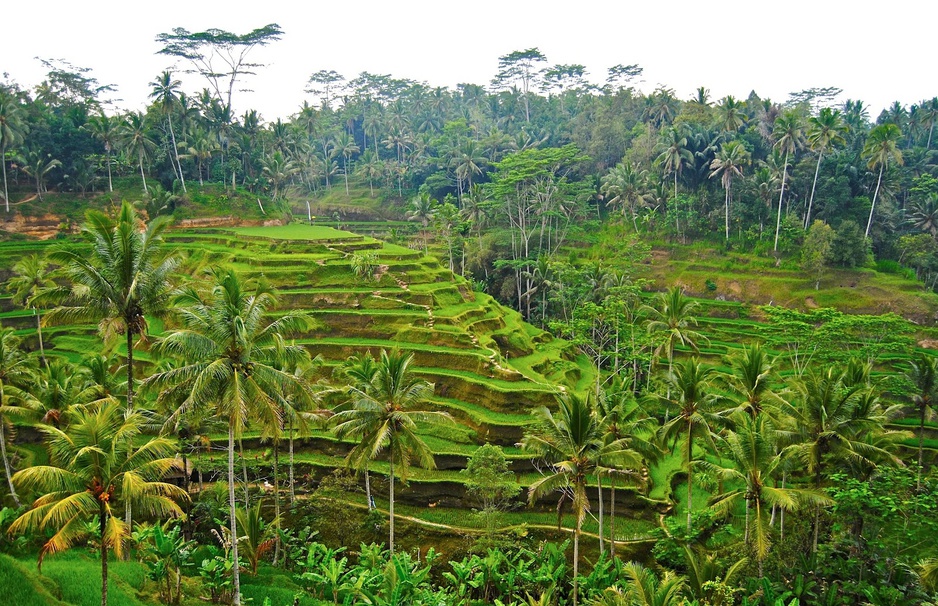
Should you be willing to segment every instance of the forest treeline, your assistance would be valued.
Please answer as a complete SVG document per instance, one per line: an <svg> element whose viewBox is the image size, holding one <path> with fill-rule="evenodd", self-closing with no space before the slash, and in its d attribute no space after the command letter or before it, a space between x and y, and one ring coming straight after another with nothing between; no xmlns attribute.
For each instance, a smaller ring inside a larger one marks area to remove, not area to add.
<svg viewBox="0 0 938 606"><path fill-rule="evenodd" d="M663 85L648 94L637 89L643 69L635 64L610 67L603 87L591 84L583 65L552 65L537 48L504 54L490 84L461 84L453 90L367 71L349 78L330 70L315 71L291 118L267 121L255 110L234 111L233 98L249 70L240 64L189 69L207 77L202 91L185 91L174 73L154 74L146 110L119 113L106 110L113 88L99 83L89 69L47 60L48 78L30 90L9 82L0 86L0 150L4 159L4 196L7 204L41 197L50 189L83 193L112 190L114 175L138 175L145 196L158 181L153 211L169 212L194 183L212 182L281 200L356 185L424 225L441 229L453 264L460 264L491 292L528 313L532 302L519 300L533 288L529 278L539 257L551 258L563 244L583 241L588 222L621 213L635 231L650 229L682 241L705 237L739 250L801 258L803 245L806 271L814 273L826 265L853 267L876 262L880 269L913 273L932 288L938 276L938 185L933 137L938 111L938 97L908 104L898 101L874 118L862 100L840 100L839 88L810 88L778 101L759 97L713 99L703 86L688 100ZM207 56L212 45L181 29L159 37L164 53L180 59ZM236 39L246 48L277 40L280 28L268 26ZM10 199L8 180L19 187Z"/></svg>

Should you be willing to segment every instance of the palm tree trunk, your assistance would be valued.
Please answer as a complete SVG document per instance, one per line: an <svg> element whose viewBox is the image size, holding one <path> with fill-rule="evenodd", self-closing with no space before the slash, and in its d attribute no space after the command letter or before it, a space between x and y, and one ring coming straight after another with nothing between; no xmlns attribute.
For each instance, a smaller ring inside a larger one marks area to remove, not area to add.
<svg viewBox="0 0 938 606"><path fill-rule="evenodd" d="M7 174L6 170L5 153L6 145L0 148L0 166L2 166L4 193L5 209L8 214L10 210L8 190Z"/></svg>
<svg viewBox="0 0 938 606"><path fill-rule="evenodd" d="M780 228L780 220L783 200L787 175L787 167L788 153L786 153L783 168L783 176L780 193L775 239L773 251L777 252L777 248Z"/></svg>
<svg viewBox="0 0 938 606"><path fill-rule="evenodd" d="M4 419L0 416L0 454L2 457L10 493L17 508L21 507L21 503L19 500L12 482L12 470L6 450L5 423ZM0 398L3 394L2 389L2 384L0 384Z"/></svg>
<svg viewBox="0 0 938 606"><path fill-rule="evenodd" d="M728 242L729 236L729 210L730 192L730 188L727 184L725 195L725 237Z"/></svg>
<svg viewBox="0 0 938 606"><path fill-rule="evenodd" d="M112 177L111 173L110 152L110 146L108 146L106 156L106 160L108 175L109 192L113 192Z"/></svg>
<svg viewBox="0 0 938 606"><path fill-rule="evenodd" d="M876 188L874 192L874 196L872 201L870 214L869 216L868 223L866 228L865 237L868 238L874 211L879 189L880 189L881 181L884 170L886 163L884 162L881 166Z"/></svg>
<svg viewBox="0 0 938 606"><path fill-rule="evenodd" d="M40 362L43 366L47 366L47 364L44 352L44 346L41 328L41 317L38 308L34 307L34 311L36 316L37 324L37 330L40 352Z"/></svg>
<svg viewBox="0 0 938 606"><path fill-rule="evenodd" d="M128 415L133 409L133 399L134 395L133 386L134 381L133 364L133 331L130 327L128 322L127 325L127 411ZM129 497L125 503L125 523L128 529L132 528L132 506Z"/></svg>
<svg viewBox="0 0 938 606"><path fill-rule="evenodd" d="M822 153L819 153L819 155L811 193L804 223L804 229L807 230L810 226L810 219L814 196L815 198L816 185L819 173L819 169L822 161Z"/></svg>
<svg viewBox="0 0 938 606"><path fill-rule="evenodd" d="M245 508L250 508L249 484L248 472L243 450L243 442L239 437L238 444L239 455L242 465L242 471L244 484L245 502Z"/></svg>
<svg viewBox="0 0 938 606"><path fill-rule="evenodd" d="M167 114L172 143L175 157L176 165L178 168L178 176L179 176L183 192L185 195L187 192L183 173L178 152L178 148L175 137L172 123L171 114Z"/></svg>
<svg viewBox="0 0 938 606"><path fill-rule="evenodd" d="M293 423L292 416L289 425L289 488L290 500L291 506L295 501L296 497L295 493L294 474L294 446Z"/></svg>
<svg viewBox="0 0 938 606"><path fill-rule="evenodd" d="M611 492L610 497L610 530L609 541L610 559L614 559L615 555L615 528L614 524L615 516L615 476L610 473L610 488Z"/></svg>
<svg viewBox="0 0 938 606"><path fill-rule="evenodd" d="M580 514L577 512L577 520L574 535L573 577L573 606L577 606L578 602L578 575L579 553L579 542L581 533L582 521Z"/></svg>
<svg viewBox="0 0 938 606"><path fill-rule="evenodd" d="M597 469L598 493L598 504L599 510L598 529L599 539L600 555L602 556L604 552L603 513L603 500L601 475Z"/></svg>
<svg viewBox="0 0 938 606"><path fill-rule="evenodd" d="M107 584L108 572L107 549L107 544L104 538L106 530L107 515L102 505L100 509L99 519L100 517L99 525L101 536L100 555L101 553L102 602L102 606L107 606Z"/></svg>
<svg viewBox="0 0 938 606"><path fill-rule="evenodd" d="M785 508L780 508L780 541L784 541L784 532L785 512ZM787 472L783 472L782 477L782 481L781 486L784 491L786 480L786 476Z"/></svg>
<svg viewBox="0 0 938 606"><path fill-rule="evenodd" d="M127 344L127 397L126 395L127 409L128 414L133 411L133 400L134 394L133 385L134 381L133 364L133 331L127 326L126 346Z"/></svg>
<svg viewBox="0 0 938 606"><path fill-rule="evenodd" d="M921 492L921 485L923 465L923 451L924 431L924 427L926 412L926 407L923 403L920 407L921 412L920 417L919 434L918 457L917 480L917 491Z"/></svg>
<svg viewBox="0 0 938 606"><path fill-rule="evenodd" d="M344 177L345 183L346 195L349 195L348 175L347 172L347 158L345 158L343 163L344 169Z"/></svg>
<svg viewBox="0 0 938 606"><path fill-rule="evenodd" d="M692 431L688 427L687 448L687 529L688 535L691 531L692 527L692 520L691 516L692 512Z"/></svg>
<svg viewBox="0 0 938 606"><path fill-rule="evenodd" d="M370 476L368 466L368 462L366 462L365 467L365 480L366 498L368 505L368 510L372 512L373 506L373 500L371 492L370 481Z"/></svg>
<svg viewBox="0 0 938 606"><path fill-rule="evenodd" d="M273 468L274 484L275 519L278 531L280 527L280 517L281 513L279 487L279 440L274 440L274 464ZM280 536L278 532L275 542L275 548L273 560L273 565L276 567L279 560L280 550Z"/></svg>
<svg viewBox="0 0 938 606"><path fill-rule="evenodd" d="M240 597L240 578L239 573L236 516L234 457L235 446L234 441L234 426L229 423L228 456L228 487L230 522L231 548L233 566L232 569L232 602L233 606L240 606L241 602Z"/></svg>
<svg viewBox="0 0 938 606"><path fill-rule="evenodd" d="M389 502L389 543L390 555L394 556L394 480L393 445L389 450L391 456L389 457L390 469Z"/></svg>
<svg viewBox="0 0 938 606"><path fill-rule="evenodd" d="M148 194L148 190L146 182L143 164L143 155L142 152L139 156L139 165L141 177L143 185L144 192Z"/></svg>

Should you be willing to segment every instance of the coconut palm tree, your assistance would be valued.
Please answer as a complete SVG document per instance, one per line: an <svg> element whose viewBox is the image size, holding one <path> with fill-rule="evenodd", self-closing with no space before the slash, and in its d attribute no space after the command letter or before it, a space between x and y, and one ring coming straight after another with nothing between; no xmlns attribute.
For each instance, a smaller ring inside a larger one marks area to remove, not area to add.
<svg viewBox="0 0 938 606"><path fill-rule="evenodd" d="M637 233L637 217L636 209L645 206L651 198L647 188L648 172L643 170L639 171L630 163L619 163L614 167L603 177L600 192L607 197L606 203L611 206L620 204L624 217L627 211L631 214L634 229Z"/></svg>
<svg viewBox="0 0 938 606"><path fill-rule="evenodd" d="M817 116L809 118L809 126L807 132L807 142L811 149L818 153L818 160L804 223L806 231L811 224L810 220L819 172L819 170L824 153L833 147L846 144L845 136L848 131L848 127L839 111L828 108L822 108Z"/></svg>
<svg viewBox="0 0 938 606"><path fill-rule="evenodd" d="M631 389L622 381L616 378L611 386L601 392L597 404L597 413L603 434L602 439L606 450L629 450L631 459L639 459L639 465L623 466L622 461L617 455L601 472L610 477L609 545L611 557L615 555L615 514L617 477L637 476L636 466L644 473L648 465L657 460L660 454L659 448L653 439L657 426L655 419L647 415L637 403ZM602 505L602 474L597 474L599 487L600 505ZM600 529L602 528L602 511L600 507ZM642 484L642 478L635 483ZM603 534L600 530L600 541Z"/></svg>
<svg viewBox="0 0 938 606"><path fill-rule="evenodd" d="M655 161L660 163L665 174L673 174L674 182L674 197L677 198L677 183L679 175L684 167L693 165L693 155L687 147L687 139L678 128L672 127L663 134L660 146L663 150Z"/></svg>
<svg viewBox="0 0 938 606"><path fill-rule="evenodd" d="M723 420L717 407L720 401L719 396L712 390L713 368L702 364L695 357L679 363L668 375L669 395L661 399L662 403L674 410L674 417L660 428L659 433L663 443L671 443L676 446L681 435L684 434L684 443L685 467L687 475L687 498L686 502L687 522L687 532L691 531L693 496L694 440L702 440L715 449L714 436L718 427L722 424Z"/></svg>
<svg viewBox="0 0 938 606"><path fill-rule="evenodd" d="M46 178L55 168L61 168L62 164L59 160L51 157L51 154L45 153L41 150L37 148L27 148L16 159L24 173L33 178L36 186L36 194L39 200L43 200L42 195L46 188Z"/></svg>
<svg viewBox="0 0 938 606"><path fill-rule="evenodd" d="M600 598L596 602L597 606L677 606L687 603L683 595L686 585L686 578L668 570L664 571L660 579L656 575L654 571L637 562L630 562L622 566L626 582L624 590L617 585L606 589Z"/></svg>
<svg viewBox="0 0 938 606"><path fill-rule="evenodd" d="M650 335L662 335L662 340L656 348L654 354L659 360L663 352L667 356L669 373L673 366L673 356L675 348L678 344L691 348L694 352L698 351L698 343L709 341L703 336L691 328L697 326L696 317L691 313L700 305L695 301L683 295L683 289L678 286L673 286L668 291L656 294L654 304L645 308L648 317L647 330Z"/></svg>
<svg viewBox="0 0 938 606"><path fill-rule="evenodd" d="M181 184L183 193L187 193L183 171L181 165L172 119L172 115L178 102L181 84L180 80L174 80L171 72L167 70L162 72L155 81L150 83L152 90L150 98L155 100L160 106L161 110L166 116L170 133L173 150L170 163L175 162L174 167Z"/></svg>
<svg viewBox="0 0 938 606"><path fill-rule="evenodd" d="M120 139L120 127L121 121L116 117L110 117L102 112L95 116L91 116L82 128L88 131L103 144L105 151L106 163L108 175L108 191L113 192L111 164L111 154L117 146Z"/></svg>
<svg viewBox="0 0 938 606"><path fill-rule="evenodd" d="M9 213L10 207L6 167L6 152L13 146L22 142L29 128L26 118L26 113L20 101L13 95L5 91L0 91L0 166L2 166L5 210Z"/></svg>
<svg viewBox="0 0 938 606"><path fill-rule="evenodd" d="M794 443L785 448L785 455L799 461L813 480L815 490L821 489L825 480L827 465L837 461L874 468L880 461L895 462L899 460L889 450L889 442L878 443L870 438L884 432L883 428L889 419L888 412L868 397L872 389L867 382L856 380L856 364L852 363L843 368L831 366L809 373L797 387L797 402L787 408L795 424ZM820 521L820 506L815 513L813 548L816 553Z"/></svg>
<svg viewBox="0 0 938 606"><path fill-rule="evenodd" d="M779 416L779 407L784 401L780 395L774 391L772 385L774 361L760 343L752 343L729 359L729 373L722 375L721 380L726 386L732 397L738 404L737 410L745 413L754 418L764 412L774 419Z"/></svg>
<svg viewBox="0 0 938 606"><path fill-rule="evenodd" d="M776 507L788 511L794 511L807 504L819 506L829 504L831 500L818 491L771 486L782 472L783 462L778 449L779 433L767 415L759 414L754 417L744 413L738 417L734 430L728 433L720 442L721 458L727 459L731 465L725 467L705 461L700 462L701 468L721 479L721 485L733 487L714 496L711 505L718 514L725 515L733 514L741 501L745 501L745 524L744 539L747 546L754 549L761 577L763 564L771 545L768 512Z"/></svg>
<svg viewBox="0 0 938 606"><path fill-rule="evenodd" d="M91 248L58 247L48 257L61 266L71 285L50 291L40 299L58 300L62 304L47 313L46 322L78 322L97 321L107 349L117 336L123 335L126 341L127 371L126 405L128 412L133 410L134 384L133 348L137 337L146 337L148 329L146 316L159 317L167 314L170 288L170 275L177 265L177 259L172 255L161 254L162 235L171 220L167 217L156 217L144 225L131 204L124 202L116 220L98 211L89 211L81 231L82 237Z"/></svg>
<svg viewBox="0 0 938 606"><path fill-rule="evenodd" d="M935 408L938 403L938 359L919 353L911 363L911 368L907 375L908 379L913 383L916 391L910 396L919 418L918 468L917 473L917 490L921 490L921 486L923 467L923 450L925 431L925 422L928 417L934 416Z"/></svg>
<svg viewBox="0 0 938 606"><path fill-rule="evenodd" d="M342 155L343 159L343 173L345 182L346 194L349 195L348 176L349 170L348 166L351 156L360 152L360 149L352 136L343 130L334 140L335 148L335 152Z"/></svg>
<svg viewBox="0 0 938 606"><path fill-rule="evenodd" d="M556 415L545 407L535 410L535 427L524 435L522 448L546 461L550 465L548 473L529 486L529 500L531 504L546 493L560 489L566 491L564 498L570 499L575 519L574 538L573 603L577 605L578 597L579 544L583 522L590 507L586 489L587 476L597 472L601 465L621 464L634 465L640 458L635 451L630 450L622 441L605 442L601 422L588 396L584 398L571 393L564 393L557 398L558 406Z"/></svg>
<svg viewBox="0 0 938 606"><path fill-rule="evenodd" d="M736 100L733 96L729 95L723 98L717 108L720 125L723 131L729 133L736 134L746 121L745 106L745 102Z"/></svg>
<svg viewBox="0 0 938 606"><path fill-rule="evenodd" d="M27 356L20 346L21 342L11 328L0 329L0 450L10 494L17 508L21 505L14 486L12 468L7 450L7 440L11 439L12 425L8 426L10 416L28 416L30 412L28 407L22 406L31 400L29 394L22 389L30 380L33 375Z"/></svg>
<svg viewBox="0 0 938 606"><path fill-rule="evenodd" d="M710 166L711 170L710 177L720 176L725 192L725 239L729 240L729 208L731 187L733 178L742 175L743 168L750 163L750 155L742 143L734 140L726 143L722 146Z"/></svg>
<svg viewBox="0 0 938 606"><path fill-rule="evenodd" d="M145 114L141 112L131 112L126 114L120 128L119 143L130 156L137 156L144 192L148 193L146 178L144 170L144 163L157 146L152 138L151 127Z"/></svg>
<svg viewBox="0 0 938 606"><path fill-rule="evenodd" d="M372 381L365 389L350 387L354 402L352 406L335 414L333 419L336 436L357 438L360 442L349 452L348 463L357 468L362 468L386 449L388 453L389 473L389 550L394 553L394 505L395 467L405 481L412 459L423 468L436 468L433 453L417 433L417 423L441 424L452 421L450 415L442 412L413 410L417 406L424 405L433 392L433 386L417 376L409 369L414 356L396 351L389 352L382 350Z"/></svg>
<svg viewBox="0 0 938 606"><path fill-rule="evenodd" d="M160 519L184 514L178 503L189 498L182 489L160 480L175 466L175 443L162 437L145 437L142 432L145 420L139 412L127 413L116 400L106 399L90 405L71 408L66 430L48 426L43 428L50 457L50 464L29 467L16 473L12 481L23 490L41 495L27 512L14 521L10 528L10 533L37 532L41 535L52 533L39 552L39 566L46 556L66 550L88 537L90 523L98 523L102 581L101 604L107 606L108 552L112 550L118 556L122 555L124 543L130 536L130 527L121 520L118 513L125 502L133 502L135 508L147 517Z"/></svg>
<svg viewBox="0 0 938 606"><path fill-rule="evenodd" d="M871 209L864 237L869 237L869 233L877 199L880 189L884 172L888 166L890 159L899 165L903 164L903 154L898 148L898 142L902 135L899 127L892 123L887 123L876 126L870 131L863 149L862 156L868 160L867 165L872 170L879 168L877 183L871 205Z"/></svg>
<svg viewBox="0 0 938 606"><path fill-rule="evenodd" d="M48 261L37 255L29 255L21 259L12 267L16 275L7 280L7 288L11 291L13 302L26 307L31 307L35 315L41 363L46 363L42 331L42 323L39 309L34 300L41 292L54 288L55 284L48 269Z"/></svg>
<svg viewBox="0 0 938 606"><path fill-rule="evenodd" d="M783 167L775 239L773 250L777 252L782 204L784 196L787 177L788 158L796 153L804 145L804 138L801 117L796 111L790 110L785 112L775 120L772 133L775 142L774 146L784 154Z"/></svg>
<svg viewBox="0 0 938 606"><path fill-rule="evenodd" d="M212 274L212 290L203 293L190 288L178 297L182 327L158 341L154 348L158 354L178 357L184 361L181 366L154 374L144 384L160 391L156 403L176 409L168 418L166 427L174 427L189 414L197 414L200 408L209 407L228 425L228 490L233 569L233 604L240 605L241 597L239 575L234 463L235 443L249 422L256 419L266 431L274 431L282 424L276 395L288 389L303 388L291 374L277 369L273 363L300 362L307 353L300 345L277 345L278 336L301 329L308 323L303 316L287 314L267 323L265 314L276 302L274 293L263 281L246 286L233 270L216 269Z"/></svg>
<svg viewBox="0 0 938 606"><path fill-rule="evenodd" d="M338 379L346 382L348 399L347 403L349 406L354 405L358 392L366 392L371 389L377 370L377 364L370 352L355 354L349 357L337 370ZM365 481L366 499L369 511L373 509L374 503L371 492L369 466L371 460L367 458L362 461L364 466L363 470Z"/></svg>

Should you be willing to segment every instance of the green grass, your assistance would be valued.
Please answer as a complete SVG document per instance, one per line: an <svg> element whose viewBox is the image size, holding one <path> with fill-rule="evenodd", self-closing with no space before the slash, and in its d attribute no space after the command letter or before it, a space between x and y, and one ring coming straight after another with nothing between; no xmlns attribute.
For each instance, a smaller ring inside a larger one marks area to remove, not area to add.
<svg viewBox="0 0 938 606"><path fill-rule="evenodd" d="M230 228L225 230L239 235L284 240L345 240L360 239L362 237L347 231L343 231L330 227L317 225L297 224L288 224L290 225L263 227L246 227Z"/></svg>
<svg viewBox="0 0 938 606"><path fill-rule="evenodd" d="M52 591L57 589L48 578L44 579L36 573L35 562L20 561L4 554L0 554L0 599L4 605L14 606L59 606L64 604L53 596ZM100 604L99 597L96 604Z"/></svg>
<svg viewBox="0 0 938 606"><path fill-rule="evenodd" d="M76 606L99 606L101 602L101 572L100 561L95 557L75 550L48 558L44 561L42 572L56 583L63 601ZM135 597L135 590L143 586L143 564L135 562L118 562L112 560L109 564L108 591L108 606L142 606L146 604Z"/></svg>

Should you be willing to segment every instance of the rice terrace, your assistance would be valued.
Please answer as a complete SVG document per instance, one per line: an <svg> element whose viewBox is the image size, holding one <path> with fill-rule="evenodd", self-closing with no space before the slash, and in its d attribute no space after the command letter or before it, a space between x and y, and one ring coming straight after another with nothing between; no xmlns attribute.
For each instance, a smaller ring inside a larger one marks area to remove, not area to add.
<svg viewBox="0 0 938 606"><path fill-rule="evenodd" d="M932 149L938 99L898 102L878 115L833 87L804 89L786 99L713 97L705 86L686 99L665 86L643 91L639 65L610 66L604 84L590 83L583 65L552 65L537 47L502 55L492 84L449 88L365 72L349 79L329 69L312 73L291 117L268 120L239 104L240 87L265 66L245 58L284 36L278 24L243 33L177 29L157 35L158 53L177 59L205 90L189 89L169 70L155 76L143 111L113 111L91 70L55 60L38 86L0 80L0 153L3 165L0 260L0 604L30 606L252 604L271 606L368 605L832 606L938 603L938 153ZM224 50L229 63L208 66Z"/></svg>

